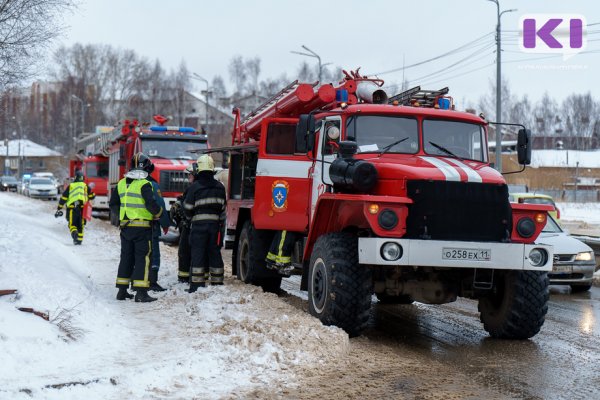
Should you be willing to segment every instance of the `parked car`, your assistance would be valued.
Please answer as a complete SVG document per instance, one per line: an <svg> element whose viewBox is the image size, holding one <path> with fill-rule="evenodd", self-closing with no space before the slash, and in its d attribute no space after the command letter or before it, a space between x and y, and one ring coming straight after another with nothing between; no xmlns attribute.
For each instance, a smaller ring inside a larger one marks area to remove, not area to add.
<svg viewBox="0 0 600 400"><path fill-rule="evenodd" d="M35 198L50 199L57 200L58 196L58 192L55 185L54 181L48 178L44 178L32 177L26 189L29 197Z"/></svg>
<svg viewBox="0 0 600 400"><path fill-rule="evenodd" d="M546 225L536 242L554 246L554 251L553 270L549 272L550 284L557 285L570 285L572 293L586 291L590 289L592 285L593 276L596 266L595 256L593 250L586 244L570 235L560 227L552 217L548 217Z"/></svg>
<svg viewBox="0 0 600 400"><path fill-rule="evenodd" d="M25 195L27 195L26 190L28 184L31 178L31 175L29 174L24 174L21 179L18 186L18 193Z"/></svg>
<svg viewBox="0 0 600 400"><path fill-rule="evenodd" d="M15 177L11 176L2 176L0 179L0 190L3 191L12 191L17 192L18 182Z"/></svg>
<svg viewBox="0 0 600 400"><path fill-rule="evenodd" d="M531 193L513 193L509 194L509 201L513 202L529 204L544 204L553 206L556 210L547 212L554 218L554 220L560 223L560 211L556 205L552 197L548 195L542 194L537 194L533 192Z"/></svg>

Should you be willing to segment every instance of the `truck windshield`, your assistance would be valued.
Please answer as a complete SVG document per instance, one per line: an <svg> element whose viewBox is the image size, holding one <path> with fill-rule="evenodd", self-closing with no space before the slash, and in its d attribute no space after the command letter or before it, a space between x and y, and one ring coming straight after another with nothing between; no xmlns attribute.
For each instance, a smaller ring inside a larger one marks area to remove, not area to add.
<svg viewBox="0 0 600 400"><path fill-rule="evenodd" d="M417 153L419 147L418 142L418 124L416 119L410 118L375 115L363 115L359 116L350 116L346 122L346 140L356 141L358 146L358 153L373 152L380 152L387 148L386 153L402 153L413 154Z"/></svg>
<svg viewBox="0 0 600 400"><path fill-rule="evenodd" d="M193 140L183 140L179 139L173 140L162 140L158 139L142 138L142 151L150 157L169 159L180 159L191 160L196 158L197 154L189 152L192 150L206 149L208 146L206 140L200 141L199 139Z"/></svg>
<svg viewBox="0 0 600 400"><path fill-rule="evenodd" d="M89 178L104 178L108 176L108 161L104 162L88 162L86 165L86 176Z"/></svg>
<svg viewBox="0 0 600 400"><path fill-rule="evenodd" d="M424 149L426 153L434 155L447 156L480 161L486 161L486 154L482 145L484 132L482 126L477 124L454 121L440 120L423 120L423 137Z"/></svg>

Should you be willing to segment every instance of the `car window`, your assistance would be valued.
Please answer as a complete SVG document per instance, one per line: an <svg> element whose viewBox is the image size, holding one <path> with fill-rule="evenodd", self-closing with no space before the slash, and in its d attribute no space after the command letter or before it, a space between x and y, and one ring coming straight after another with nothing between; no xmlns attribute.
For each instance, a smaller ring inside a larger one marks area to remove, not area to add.
<svg viewBox="0 0 600 400"><path fill-rule="evenodd" d="M555 206L554 202L550 199L544 198L535 197L531 198L525 198L523 199L523 203L532 204L542 204Z"/></svg>
<svg viewBox="0 0 600 400"><path fill-rule="evenodd" d="M548 215L546 224L542 231L543 232L554 233L558 233L563 232L559 225L556 222L552 217Z"/></svg>
<svg viewBox="0 0 600 400"><path fill-rule="evenodd" d="M30 184L37 185L52 185L52 181L49 179L32 179L30 182Z"/></svg>

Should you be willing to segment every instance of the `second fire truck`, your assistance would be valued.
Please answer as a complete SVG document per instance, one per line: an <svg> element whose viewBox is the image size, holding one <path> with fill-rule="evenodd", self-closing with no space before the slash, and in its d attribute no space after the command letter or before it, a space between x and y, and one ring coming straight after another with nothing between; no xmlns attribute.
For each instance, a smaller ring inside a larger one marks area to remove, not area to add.
<svg viewBox="0 0 600 400"><path fill-rule="evenodd" d="M266 267L265 259L275 231L295 232L297 268L302 275L301 289L308 291L308 310L325 324L340 326L351 335L358 335L367 327L373 294L382 302L442 304L455 301L458 296L478 300L482 327L493 337L520 339L534 337L543 325L549 297L547 272L552 267L553 247L534 243L546 222L548 206L509 203L507 186L502 174L491 167L488 152L488 122L482 117L455 110L447 90L427 91L417 88L389 98L381 88L383 82L351 72L337 85L317 85L294 82L243 119L237 110L231 147L219 149L230 153L226 241L233 250L233 271L241 281L262 286L265 290L278 291L282 276ZM518 133L520 164L528 164L531 156L530 132L522 128Z"/></svg>

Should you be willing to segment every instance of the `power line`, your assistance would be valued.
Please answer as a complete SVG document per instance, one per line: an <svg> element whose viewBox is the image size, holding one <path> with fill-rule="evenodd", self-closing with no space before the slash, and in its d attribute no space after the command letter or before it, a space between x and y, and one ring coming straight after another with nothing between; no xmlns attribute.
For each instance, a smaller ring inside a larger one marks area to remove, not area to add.
<svg viewBox="0 0 600 400"><path fill-rule="evenodd" d="M455 70L459 70L480 60L487 57L495 52L486 52L495 46L495 44L491 43L485 47L454 63L444 68L426 75L424 75L418 78L412 79L412 81L420 81L424 79L431 78L437 75L442 75L450 72L454 72ZM486 53L481 56L476 58L465 64L461 65L457 68L452 68L482 53Z"/></svg>
<svg viewBox="0 0 600 400"><path fill-rule="evenodd" d="M493 34L493 32L489 32L484 35L476 39L454 49L442 54L432 58L415 63L410 65L397 68L369 75L382 75L401 71L418 66L440 59L447 56L455 54L470 48L476 46L476 43L480 41Z"/></svg>
<svg viewBox="0 0 600 400"><path fill-rule="evenodd" d="M496 64L494 61L483 66L463 72L463 73L452 76L452 77L440 79L432 81L426 82L428 81L421 83L424 85L431 85L440 82L451 80L471 73L487 68Z"/></svg>

